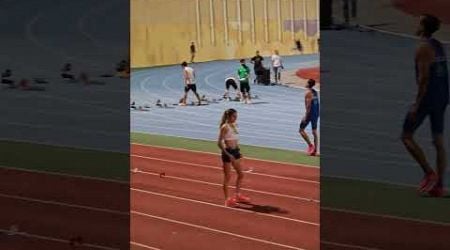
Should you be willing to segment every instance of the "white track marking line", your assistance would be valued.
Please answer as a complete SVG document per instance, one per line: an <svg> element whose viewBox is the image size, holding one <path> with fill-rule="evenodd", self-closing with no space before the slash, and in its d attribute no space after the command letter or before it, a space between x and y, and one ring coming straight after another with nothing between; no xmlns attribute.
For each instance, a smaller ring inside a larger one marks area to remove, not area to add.
<svg viewBox="0 0 450 250"><path fill-rule="evenodd" d="M196 203L222 208L238 211L246 213L256 214L257 215L275 218L304 224L316 226L319 226L319 224L313 222L295 219L290 218L281 216L274 215L261 213L256 213L252 211L246 210L227 207L223 205L220 205L213 203L201 201L187 198L171 195L140 189L135 188L131 188L131 190L136 192L154 195L174 199Z"/></svg>
<svg viewBox="0 0 450 250"><path fill-rule="evenodd" d="M163 217L156 216L144 213L137 211L131 210L131 214L142 216L165 221L177 224L179 224L204 230L211 231L213 232L227 235L244 239L254 241L279 247L288 248L286 249L304 250L304 249L296 247L278 243L273 242L256 238L237 234L226 231L216 229L185 222L180 221L167 218Z"/></svg>
<svg viewBox="0 0 450 250"><path fill-rule="evenodd" d="M132 241L130 241L130 244L133 245L144 248L154 250L161 250L161 249L153 247L139 243Z"/></svg>
<svg viewBox="0 0 450 250"><path fill-rule="evenodd" d="M1 136L0 141L5 142L16 142L33 144L36 146L45 146L56 147L60 147L68 149L81 150L86 150L100 152L104 153L104 152L108 153L112 153L129 154L129 151L125 151L104 149L94 147L84 146L76 146L69 144L59 143L39 142L31 140L22 139L10 138L6 137L2 137Z"/></svg>
<svg viewBox="0 0 450 250"><path fill-rule="evenodd" d="M210 165L199 164L188 162L180 161L168 160L160 158L151 157L140 155L135 154L131 154L130 156L145 159L159 161L178 164L189 165L189 166L205 168L218 170L222 170L222 168L216 167L214 167ZM253 171L247 172L252 175L256 175L274 178L293 181L310 183L319 184L321 182L309 180L301 178L284 177L282 176L268 174L258 173L254 172L254 168L253 167Z"/></svg>
<svg viewBox="0 0 450 250"><path fill-rule="evenodd" d="M350 244L339 243L335 242L321 240L321 244L337 246L342 247L353 249L368 250L382 250L378 248L373 248L362 246Z"/></svg>
<svg viewBox="0 0 450 250"><path fill-rule="evenodd" d="M241 190L244 190L250 192L257 193L274 196L298 200L319 203L321 202L319 200L311 199L303 197L288 195L277 193L262 191L251 189L245 188L241 188ZM214 186L222 186L222 184L213 183L209 182L186 178L171 176L165 176L164 178L172 179L190 182L195 183L204 184ZM155 172L149 172L138 170L129 170L134 174L140 174L156 176L160 177L160 174ZM230 185L231 188L234 188L234 186Z"/></svg>
<svg viewBox="0 0 450 250"><path fill-rule="evenodd" d="M33 198L26 197L22 196L12 195L0 193L0 197L5 198L19 200L23 201L39 203L43 204L59 206L66 207L81 209L92 211L117 215L129 216L129 214L130 213L121 211L109 209L93 207L84 205L80 205L63 202L53 201L49 200L45 200Z"/></svg>
<svg viewBox="0 0 450 250"><path fill-rule="evenodd" d="M29 169L12 167L0 165L0 169L12 170L17 171L27 172L31 173L48 175L53 176L57 176L68 177L76 179L82 179L96 181L109 183L124 184L128 184L131 182L127 181L122 181L97 177L84 176L78 175L67 174L58 172L54 172L38 170Z"/></svg>
<svg viewBox="0 0 450 250"><path fill-rule="evenodd" d="M411 218L403 217L398 216L381 214L365 212L362 212L354 210L343 209L327 207L321 207L320 209L331 211L340 212L350 214L362 215L365 216L382 218L389 219L419 223L434 224L434 225L443 226L450 226L450 223L433 221L429 220Z"/></svg>
<svg viewBox="0 0 450 250"><path fill-rule="evenodd" d="M408 34L397 32L390 31L381 29L378 29L370 26L364 25L357 25L360 27L364 29L365 29L378 32L380 33L387 34L393 36L397 36L399 37L412 39L416 41L420 41L420 37ZM450 44L450 41L440 41L444 44Z"/></svg>
<svg viewBox="0 0 450 250"><path fill-rule="evenodd" d="M217 153L199 151L195 150L177 148L165 146L156 146L132 142L131 145L136 145L144 147L153 148L168 149L176 151L180 151L191 152L202 154L217 155L221 155ZM277 161L260 159L248 157L244 157L246 159L254 161L274 163L278 164L287 165L288 165L311 168L315 168L319 169L321 167L311 165L294 163L283 162Z"/></svg>
<svg viewBox="0 0 450 250"><path fill-rule="evenodd" d="M13 236L20 236L28 238L38 239L43 240L57 242L67 244L71 243L69 242L71 241L64 239L51 237L28 233L26 232L11 232L10 230L0 229L1 234L2 233L10 234ZM81 245L77 247L80 248L91 248L107 250L119 250L118 248L114 248L97 245L95 244L84 243Z"/></svg>

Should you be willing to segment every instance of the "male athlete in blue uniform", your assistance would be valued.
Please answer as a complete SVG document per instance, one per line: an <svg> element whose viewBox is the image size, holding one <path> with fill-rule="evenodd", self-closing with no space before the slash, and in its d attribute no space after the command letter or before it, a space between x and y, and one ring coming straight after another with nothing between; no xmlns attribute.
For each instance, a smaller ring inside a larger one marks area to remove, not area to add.
<svg viewBox="0 0 450 250"><path fill-rule="evenodd" d="M403 127L402 140L405 146L409 152L421 167L425 175L419 186L419 191L423 193L428 192L431 196L435 196L439 197L444 195L443 184L446 164L446 156L443 137L445 111L449 101L449 93L448 72L445 51L442 44L431 36L440 28L440 20L433 16L429 15L421 16L418 34L422 39L416 53L415 61L416 65L416 79L418 87L418 91L415 102L412 106L405 119ZM429 116L431 125L431 130L433 137L433 142L437 153L436 157L437 161L437 174L433 169L428 162L424 153L413 137L414 132L421 124L427 116Z"/></svg>
<svg viewBox="0 0 450 250"><path fill-rule="evenodd" d="M306 86L308 90L305 94L305 101L306 113L304 117L301 122L299 131L301 135L308 145L308 149L307 151L308 155L313 156L317 155L318 142L317 125L319 117L320 112L319 103L319 99L317 91L313 88L315 84L315 80L309 79ZM311 122L313 136L314 138L314 144L312 144L305 130L306 126Z"/></svg>

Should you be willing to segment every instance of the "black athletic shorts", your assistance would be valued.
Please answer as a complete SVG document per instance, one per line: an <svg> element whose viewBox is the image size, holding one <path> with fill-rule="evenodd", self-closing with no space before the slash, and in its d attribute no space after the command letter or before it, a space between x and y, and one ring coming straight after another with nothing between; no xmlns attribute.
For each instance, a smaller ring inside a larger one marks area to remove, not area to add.
<svg viewBox="0 0 450 250"><path fill-rule="evenodd" d="M235 158L236 160L242 158L242 156L240 152L240 149L238 148L230 149L232 148L226 148L225 150ZM225 163L230 163L231 161L230 157L226 154L223 151L222 153L222 161Z"/></svg>
<svg viewBox="0 0 450 250"><path fill-rule="evenodd" d="M302 122L300 124L300 130L304 129L309 125L307 124L311 123L313 131L314 130L316 130L318 126L318 122L319 116L315 115L313 116L311 115L307 118L309 119L302 120Z"/></svg>
<svg viewBox="0 0 450 250"><path fill-rule="evenodd" d="M229 79L225 82L227 91L230 87L230 86L234 88L236 91L237 87L237 86L236 82L232 79Z"/></svg>
<svg viewBox="0 0 450 250"><path fill-rule="evenodd" d="M446 104L441 107L433 107L425 105L422 105L418 107L415 120L411 120L410 112L408 112L405 118L403 126L403 132L410 133L414 133L416 129L420 126L428 115L430 119L431 130L433 135L438 135L443 133L444 127L444 119Z"/></svg>
<svg viewBox="0 0 450 250"><path fill-rule="evenodd" d="M250 93L250 86L248 81L240 81L240 91L243 93Z"/></svg>
<svg viewBox="0 0 450 250"><path fill-rule="evenodd" d="M196 92L196 84L188 84L186 85L185 86L185 92L188 92L189 90L193 90L191 91Z"/></svg>

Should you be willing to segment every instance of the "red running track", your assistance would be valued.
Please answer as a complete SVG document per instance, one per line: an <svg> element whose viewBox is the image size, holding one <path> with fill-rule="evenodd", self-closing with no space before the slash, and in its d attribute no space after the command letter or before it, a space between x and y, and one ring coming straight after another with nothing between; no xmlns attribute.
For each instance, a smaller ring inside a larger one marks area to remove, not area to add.
<svg viewBox="0 0 450 250"><path fill-rule="evenodd" d="M450 14L448 10L450 9L450 2L447 0L420 1L414 0L391 0L394 6L400 10L406 13L416 16L422 15L424 13L428 13L436 16L441 19L444 23L449 24L450 22Z"/></svg>
<svg viewBox="0 0 450 250"><path fill-rule="evenodd" d="M132 144L131 149L131 155L136 155L153 157L165 159L183 160L190 159L190 162L195 163L217 166L221 166L221 158L216 154L185 150L179 150L161 147L151 147L144 145ZM319 182L320 176L320 170L316 167L305 167L300 165L267 161L247 158L242 159L243 166L249 167L253 167L257 166L258 170L258 173L268 174L275 173L279 176L310 180Z"/></svg>
<svg viewBox="0 0 450 250"><path fill-rule="evenodd" d="M132 176L131 206L132 210L132 241L155 248L166 249L313 249L319 249L319 182L319 168L306 167L248 159L243 160L244 165L253 167L254 173L246 173L243 192L251 197L253 205L241 205L239 209L223 207L222 174L218 155L183 150L132 145L131 169L138 169ZM143 248L134 246L135 250Z"/></svg>
<svg viewBox="0 0 450 250"><path fill-rule="evenodd" d="M81 237L83 244L75 249L128 249L129 245L129 209L127 202L129 195L129 183L122 183L78 177L11 169L0 168L0 202L1 206L0 221L0 249L74 249L69 243L72 238ZM17 225L19 235L9 235L7 231L11 229L11 225Z"/></svg>
<svg viewBox="0 0 450 250"><path fill-rule="evenodd" d="M132 240L165 249L179 249L181 243L184 249L211 249L210 242L218 242L213 247L219 249L230 249L240 246L244 249L289 249L289 246L308 249L318 249L318 226L314 227L319 221L319 203L310 200L318 196L318 169L246 159L244 165L253 167L255 172L246 174L245 191L258 206L243 206L239 209L229 209L222 206L220 156L190 151L132 145L131 167L139 169L132 176ZM450 225L415 221L378 215L363 214L351 211L341 211L330 209L322 209L320 216L322 223L320 232L321 236L321 249L333 250L420 249L450 249L450 242L447 238L450 233ZM266 242L256 241L258 238L278 243L283 245L271 245ZM163 171L166 176L159 176ZM243 238L238 236L247 236L251 238ZM137 247L133 249L145 249Z"/></svg>
<svg viewBox="0 0 450 250"><path fill-rule="evenodd" d="M300 78L305 79L313 79L317 82L320 82L320 69L319 67L315 67L313 68L303 68L296 71L296 75Z"/></svg>
<svg viewBox="0 0 450 250"><path fill-rule="evenodd" d="M321 216L322 219L321 230L322 249L329 250L352 249L378 249L389 250L406 249L410 250L433 249L450 249L450 243L449 239L450 231L450 224L442 224L420 221L409 220L405 218L398 218L376 215L362 214L354 212L340 211L335 211L328 209L321 209ZM341 243L346 246L338 246L337 242Z"/></svg>

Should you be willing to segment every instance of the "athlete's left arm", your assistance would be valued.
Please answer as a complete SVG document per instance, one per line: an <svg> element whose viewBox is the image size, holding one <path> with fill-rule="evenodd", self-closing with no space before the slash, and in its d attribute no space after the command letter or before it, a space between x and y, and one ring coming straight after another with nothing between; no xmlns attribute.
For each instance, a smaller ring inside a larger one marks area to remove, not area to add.
<svg viewBox="0 0 450 250"><path fill-rule="evenodd" d="M306 113L305 118L308 118L310 115L312 99L313 99L313 96L311 91L308 91L308 93L306 93L305 98L305 105Z"/></svg>

